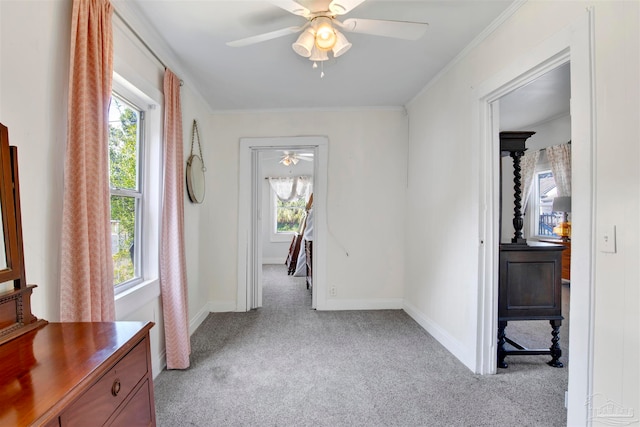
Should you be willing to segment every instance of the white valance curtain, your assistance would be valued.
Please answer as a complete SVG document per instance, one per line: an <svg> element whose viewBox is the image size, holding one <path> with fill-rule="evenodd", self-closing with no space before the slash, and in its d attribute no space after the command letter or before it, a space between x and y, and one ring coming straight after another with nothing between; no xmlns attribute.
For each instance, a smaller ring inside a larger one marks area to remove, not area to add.
<svg viewBox="0 0 640 427"><path fill-rule="evenodd" d="M268 178L270 186L280 201L289 202L297 200L304 197L306 199L312 191L312 179L308 176L297 176L293 177L270 177Z"/></svg>
<svg viewBox="0 0 640 427"><path fill-rule="evenodd" d="M571 196L571 145L569 143L559 145L546 148L546 152L556 184L557 190L557 196Z"/></svg>

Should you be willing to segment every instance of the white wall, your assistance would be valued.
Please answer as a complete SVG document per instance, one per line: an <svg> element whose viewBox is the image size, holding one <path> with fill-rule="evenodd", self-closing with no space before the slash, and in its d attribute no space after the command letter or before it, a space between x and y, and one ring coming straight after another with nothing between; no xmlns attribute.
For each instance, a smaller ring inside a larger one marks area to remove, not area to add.
<svg viewBox="0 0 640 427"><path fill-rule="evenodd" d="M614 254L595 253L595 288L594 395L604 397L639 413L638 338L639 227L640 223L638 162L639 156L638 104L639 2L527 2L507 21L433 83L410 104L409 189L407 223L413 225L407 236L406 256L405 305L408 311L472 370L476 354L476 314L478 305L479 213L476 176L478 159L473 158L474 147L469 144L478 138L470 135L475 120L473 90L516 60L526 57L527 53L586 14L585 6L593 6L595 27L596 148L595 161L596 193L595 216L597 225L616 224L618 233L618 252ZM439 227L431 227L441 222L441 205L449 206L445 223ZM586 411L587 402L584 398L579 405L570 406L570 411Z"/></svg>
<svg viewBox="0 0 640 427"><path fill-rule="evenodd" d="M34 315L50 321L59 321L59 251L62 208L64 154L66 143L67 102L71 9L71 1L4 1L0 2L0 121L9 128L11 144L19 149L21 194L27 282L37 284L32 301ZM147 93L162 93L162 68L119 23L114 15L114 69ZM199 233L201 207L185 203L185 215L189 292L189 316L193 330L206 314L208 291L200 286L199 266L201 257ZM161 303L156 284L155 290L151 287L129 298L129 303L117 302L117 319L154 321L157 325L150 331L154 374L162 368L164 349ZM207 109L187 83L182 90L182 102L184 122L185 160L189 150L191 122L195 117L203 124L201 128L203 139L212 135L207 128Z"/></svg>
<svg viewBox="0 0 640 427"><path fill-rule="evenodd" d="M235 307L237 281L238 171L239 139L243 137L262 137L324 135L329 139L327 214L329 232L327 246L327 279L329 287L335 286L337 292L336 303L344 306L400 307L402 297L404 228L402 221L405 201L407 120L404 111L396 110L266 112L215 114L210 117L215 136L213 173L207 177L207 185L215 186L216 197L223 208L212 210L207 213L206 239L212 243L207 251L209 258L201 274L210 280L211 297L215 304L224 307Z"/></svg>
<svg viewBox="0 0 640 427"><path fill-rule="evenodd" d="M66 140L66 111L67 101L71 2L30 1L1 1L0 6L0 120L9 130L9 142L18 149L26 275L28 283L38 284L32 299L32 311L36 316L49 320L59 320L59 252L61 228L64 155Z"/></svg>

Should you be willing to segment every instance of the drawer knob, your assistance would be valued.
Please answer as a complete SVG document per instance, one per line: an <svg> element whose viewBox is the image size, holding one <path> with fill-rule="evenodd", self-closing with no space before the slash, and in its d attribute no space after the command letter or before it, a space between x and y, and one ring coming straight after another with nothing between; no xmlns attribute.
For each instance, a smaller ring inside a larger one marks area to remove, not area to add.
<svg viewBox="0 0 640 427"><path fill-rule="evenodd" d="M121 387L121 384L119 379L116 379L113 384L112 387L111 391L113 396L116 397L120 391Z"/></svg>

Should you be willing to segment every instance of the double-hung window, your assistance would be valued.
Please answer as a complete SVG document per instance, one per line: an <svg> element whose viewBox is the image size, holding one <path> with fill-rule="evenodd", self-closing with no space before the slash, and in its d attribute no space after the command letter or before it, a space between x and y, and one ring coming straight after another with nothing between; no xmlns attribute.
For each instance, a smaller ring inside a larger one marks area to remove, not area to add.
<svg viewBox="0 0 640 427"><path fill-rule="evenodd" d="M273 229L276 234L291 234L299 231L300 227L305 215L306 200L305 200L304 196L292 201L281 201L274 192L272 192L273 196L274 208L273 216L274 220Z"/></svg>
<svg viewBox="0 0 640 427"><path fill-rule="evenodd" d="M109 112L109 155L111 218L111 243L113 259L114 286L121 287L136 284L142 280L142 211L144 203L144 192L142 174L142 166L144 162L144 111L126 99L114 93L112 97Z"/></svg>
<svg viewBox="0 0 640 427"><path fill-rule="evenodd" d="M557 238L558 236L553 232L553 228L562 220L562 213L553 211L552 207L553 203L553 199L557 196L557 187L551 170L544 170L536 173L534 177L534 182L532 196L533 202L531 206L534 218L534 233L536 236Z"/></svg>

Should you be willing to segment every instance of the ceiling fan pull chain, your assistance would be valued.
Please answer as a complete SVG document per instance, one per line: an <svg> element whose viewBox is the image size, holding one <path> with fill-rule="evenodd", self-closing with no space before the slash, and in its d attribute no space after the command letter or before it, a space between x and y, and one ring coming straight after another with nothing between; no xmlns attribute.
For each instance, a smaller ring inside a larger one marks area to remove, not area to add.
<svg viewBox="0 0 640 427"><path fill-rule="evenodd" d="M197 137L198 146L199 148L200 158L202 162L202 171L205 172L207 170L205 166L203 157L202 153L202 149L200 139L199 133L197 125L197 122L194 118L192 130L191 147L191 152L190 154L192 157L193 153L194 141Z"/></svg>

